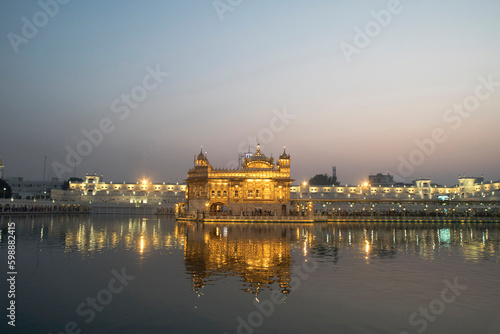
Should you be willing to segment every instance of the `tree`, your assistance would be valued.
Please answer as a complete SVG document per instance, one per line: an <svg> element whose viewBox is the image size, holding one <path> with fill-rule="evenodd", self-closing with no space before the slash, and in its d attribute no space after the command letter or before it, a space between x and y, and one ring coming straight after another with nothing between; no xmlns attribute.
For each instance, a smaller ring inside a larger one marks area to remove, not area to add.
<svg viewBox="0 0 500 334"><path fill-rule="evenodd" d="M10 186L5 180L1 179L0 180L0 199L7 198L11 198L12 196L12 191ZM4 192L4 188L6 189Z"/></svg>
<svg viewBox="0 0 500 334"><path fill-rule="evenodd" d="M80 182L84 182L83 181L81 178L71 177L63 183L62 190L68 190L69 188L69 183L72 182L76 183Z"/></svg>
<svg viewBox="0 0 500 334"><path fill-rule="evenodd" d="M341 182L336 179L338 178L331 176L326 175L328 174L316 174L315 176L310 179L309 180L309 185L334 185L338 186Z"/></svg>

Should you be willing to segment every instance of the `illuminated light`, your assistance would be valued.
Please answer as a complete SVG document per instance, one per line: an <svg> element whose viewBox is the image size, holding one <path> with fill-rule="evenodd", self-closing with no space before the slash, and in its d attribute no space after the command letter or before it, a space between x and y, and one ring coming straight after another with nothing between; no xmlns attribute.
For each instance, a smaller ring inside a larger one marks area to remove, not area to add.
<svg viewBox="0 0 500 334"><path fill-rule="evenodd" d="M142 254L144 250L145 246L144 236L141 236L140 247L140 253Z"/></svg>

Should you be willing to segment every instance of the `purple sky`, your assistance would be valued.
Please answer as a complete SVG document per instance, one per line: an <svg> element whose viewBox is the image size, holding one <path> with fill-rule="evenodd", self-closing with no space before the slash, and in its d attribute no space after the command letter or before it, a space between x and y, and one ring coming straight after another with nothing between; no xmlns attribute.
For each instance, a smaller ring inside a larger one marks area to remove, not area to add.
<svg viewBox="0 0 500 334"><path fill-rule="evenodd" d="M73 177L74 158L66 160L69 151L79 152L76 175L82 177L86 171L103 173L108 181L134 181L146 177L156 182L183 180L202 144L214 168L233 166L238 153L259 141L265 154L277 157L285 145L292 158L292 177L300 181L319 173L331 173L331 166L336 164L338 177L343 184L358 184L371 173L390 172L399 180L430 176L438 183L452 185L459 174L479 176L484 173L486 179L500 180L500 19L500 1L326 1L243 1L235 6L226 1L90 1L62 4L49 0L42 6L34 1L3 2L0 6L0 59L0 98L2 102L0 128L0 154L5 165L5 176L22 176L26 179L42 179L44 159L47 155L47 176ZM92 133L94 144L86 138L85 131Z"/></svg>

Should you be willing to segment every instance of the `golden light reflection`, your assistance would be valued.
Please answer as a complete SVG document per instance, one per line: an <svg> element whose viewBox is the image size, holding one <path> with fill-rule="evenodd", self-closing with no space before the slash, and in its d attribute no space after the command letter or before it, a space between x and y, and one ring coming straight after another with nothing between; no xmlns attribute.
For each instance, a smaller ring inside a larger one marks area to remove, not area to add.
<svg viewBox="0 0 500 334"><path fill-rule="evenodd" d="M291 269L291 240L302 241L303 251L307 253L308 244L312 237L312 233L307 234L308 230L302 230L295 224L286 225L282 224L209 224L195 223L186 226L186 238L184 254L186 269L191 275L193 283L193 291L198 291L210 282L232 276L242 279L242 290L258 295L260 289L270 288L277 283L282 293L290 293ZM307 228L312 230L311 224Z"/></svg>
<svg viewBox="0 0 500 334"><path fill-rule="evenodd" d="M144 251L145 245L144 236L141 236L140 243L140 253L142 254Z"/></svg>
<svg viewBox="0 0 500 334"><path fill-rule="evenodd" d="M85 255L89 255L96 252L100 252L106 249L122 248L126 250L136 250L139 254L144 255L153 250L157 250L173 248L182 249L184 245L184 233L179 233L179 227L173 225L170 230L165 229L164 233L160 227L163 223L132 218L128 222L119 224L114 223L109 225L96 223L78 224L75 229L71 229L65 232L65 251L70 252L76 250Z"/></svg>
<svg viewBox="0 0 500 334"><path fill-rule="evenodd" d="M500 226L492 224L456 223L404 223L371 224L362 222L325 224L220 224L176 223L171 220L162 221L154 219L131 218L124 221L121 217L116 220L70 218L66 221L56 221L53 225L46 222L30 224L29 230L40 243L50 244L55 240L63 239L65 252L78 252L84 256L90 256L112 249L134 252L142 257L151 256L157 251L168 249L177 249L183 251L186 270L191 276L194 288L198 289L215 280L230 276L242 279L244 290L255 293L258 287L267 288L273 284L277 284L285 291L291 278L292 255L301 257L329 256L336 263L342 264L346 259L346 254L355 254L372 262L382 258L390 258L412 254L425 261L433 261L446 252L453 251L466 261L478 263L488 258L500 262Z"/></svg>

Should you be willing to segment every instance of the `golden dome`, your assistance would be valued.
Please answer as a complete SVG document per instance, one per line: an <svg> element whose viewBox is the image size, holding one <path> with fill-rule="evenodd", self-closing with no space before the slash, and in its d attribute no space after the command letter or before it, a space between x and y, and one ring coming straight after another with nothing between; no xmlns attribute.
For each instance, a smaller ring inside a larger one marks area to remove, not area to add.
<svg viewBox="0 0 500 334"><path fill-rule="evenodd" d="M274 160L272 157L270 158L260 152L260 146L258 143L257 147L257 151L256 153L251 155L244 159L245 165L244 163L244 168L259 168L257 169L264 168L273 168L273 164Z"/></svg>
<svg viewBox="0 0 500 334"><path fill-rule="evenodd" d="M206 158L202 151L202 147L201 147L199 155L197 156L197 160L206 160Z"/></svg>

